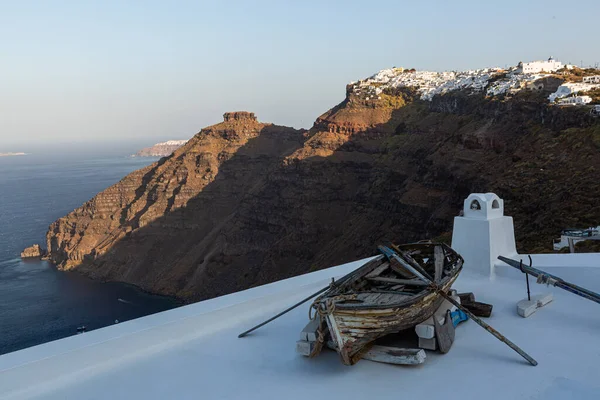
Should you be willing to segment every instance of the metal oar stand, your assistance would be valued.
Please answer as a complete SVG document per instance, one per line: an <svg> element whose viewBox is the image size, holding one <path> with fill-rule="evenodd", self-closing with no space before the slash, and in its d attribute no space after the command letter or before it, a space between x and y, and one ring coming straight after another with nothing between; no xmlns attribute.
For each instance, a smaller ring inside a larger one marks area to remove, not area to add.
<svg viewBox="0 0 600 400"><path fill-rule="evenodd" d="M521 272L525 275L527 290L527 298L520 300L517 304L517 312L521 317L526 318L535 313L539 309L543 307L549 303L553 301L553 296L550 292L541 294L531 295L530 290L529 280L529 276L523 268L523 263L522 258L519 262L519 268ZM529 260L529 267L533 266L531 256L528 256Z"/></svg>

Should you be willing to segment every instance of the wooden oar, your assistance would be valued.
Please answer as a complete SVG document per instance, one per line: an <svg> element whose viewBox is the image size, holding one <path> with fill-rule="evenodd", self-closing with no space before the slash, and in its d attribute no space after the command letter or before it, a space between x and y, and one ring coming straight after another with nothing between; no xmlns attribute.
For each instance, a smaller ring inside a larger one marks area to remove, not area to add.
<svg viewBox="0 0 600 400"><path fill-rule="evenodd" d="M331 284L329 286L325 287L313 294L299 302L281 312L267 320L248 330L238 335L238 338L242 338L255 330L265 325L292 310L303 304L309 300L326 291L334 288L340 285L348 279L357 270L353 270L353 271L344 276L336 281L332 280ZM358 268L360 269L364 267L371 263L372 263L384 257L383 256L379 256L368 263Z"/></svg>
<svg viewBox="0 0 600 400"><path fill-rule="evenodd" d="M453 298L449 296L435 284L431 287L439 294L459 309L463 311L467 316L489 332L498 339L508 345L512 349L528 361L531 365L535 366L538 365L537 361L534 359L515 344L496 330L453 299Z"/></svg>
<svg viewBox="0 0 600 400"><path fill-rule="evenodd" d="M276 319L290 311L294 309L327 290L330 289L330 286L327 286L292 306L274 316L267 320L248 330L238 335L238 338L241 338L261 327Z"/></svg>
<svg viewBox="0 0 600 400"><path fill-rule="evenodd" d="M431 281L396 254L394 251L384 246L379 246L380 251L389 259L393 259L399 262L404 267L414 274L420 279L428 283L432 290L433 290L470 317L474 321L498 339L508 345L512 349L528 361L531 365L535 366L538 364L536 360L531 357L515 344L492 327L480 319L449 296L440 288L436 282Z"/></svg>

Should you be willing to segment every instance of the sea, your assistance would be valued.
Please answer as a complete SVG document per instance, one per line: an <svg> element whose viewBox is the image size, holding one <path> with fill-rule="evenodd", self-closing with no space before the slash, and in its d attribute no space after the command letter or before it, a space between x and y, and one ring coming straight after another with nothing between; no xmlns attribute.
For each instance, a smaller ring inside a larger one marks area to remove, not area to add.
<svg viewBox="0 0 600 400"><path fill-rule="evenodd" d="M124 176L157 160L156 158L134 157L112 152L108 154L30 154L23 156L0 157L0 354L6 353L77 334L80 327L84 327L88 331L173 308L182 304L176 299L145 293L136 287L120 283L104 283L92 280L74 272L61 272L45 260L25 261L20 259L20 251L36 242L45 248L45 233L52 222L78 207L104 189L120 180Z"/></svg>

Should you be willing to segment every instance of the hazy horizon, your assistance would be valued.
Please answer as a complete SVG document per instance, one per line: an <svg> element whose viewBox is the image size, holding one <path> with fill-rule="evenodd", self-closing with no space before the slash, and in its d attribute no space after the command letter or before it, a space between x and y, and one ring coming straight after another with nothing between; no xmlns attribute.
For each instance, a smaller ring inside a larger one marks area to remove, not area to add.
<svg viewBox="0 0 600 400"><path fill-rule="evenodd" d="M168 139L188 139L205 126L220 122L224 112L242 110L255 112L260 121L308 129L318 116L344 99L346 83L369 76L386 67L401 66L432 70L449 70L514 65L518 62L553 57L564 62L592 65L600 61L595 30L600 3L593 0L580 1L570 6L555 0L484 4L477 1L380 2L334 1L327 2L309 1L287 4L275 1L212 3L189 1L102 1L4 2L0 21L3 55L2 75L4 79L0 101L0 152L29 152L33 149L125 145L143 147Z"/></svg>

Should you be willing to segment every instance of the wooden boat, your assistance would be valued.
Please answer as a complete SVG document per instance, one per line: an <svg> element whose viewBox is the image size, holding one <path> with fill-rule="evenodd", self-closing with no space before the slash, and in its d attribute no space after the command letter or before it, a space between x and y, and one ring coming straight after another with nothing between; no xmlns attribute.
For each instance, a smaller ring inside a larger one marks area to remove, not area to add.
<svg viewBox="0 0 600 400"><path fill-rule="evenodd" d="M442 303L443 299L432 287L420 280L402 264L407 263L419 272L423 272L445 292L449 290L461 271L463 262L462 257L445 244L428 242L397 246L393 246L401 260L385 258L384 254L370 261L337 282L326 292L315 300L312 306L324 330L328 329L344 364L349 365L356 363L378 338L412 327L428 319Z"/></svg>

